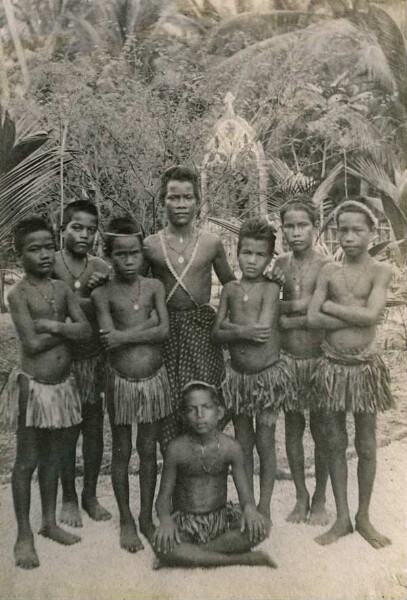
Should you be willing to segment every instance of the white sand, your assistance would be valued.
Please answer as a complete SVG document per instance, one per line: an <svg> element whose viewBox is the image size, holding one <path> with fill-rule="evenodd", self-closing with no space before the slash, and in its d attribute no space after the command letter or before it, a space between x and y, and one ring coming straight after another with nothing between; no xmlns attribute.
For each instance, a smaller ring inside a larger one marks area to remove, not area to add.
<svg viewBox="0 0 407 600"><path fill-rule="evenodd" d="M152 570L153 553L149 547L134 556L120 549L118 538L118 517L109 477L102 477L100 487L100 499L113 513L114 519L107 523L94 523L84 515L81 544L66 548L36 535L36 546L41 562L41 567L33 571L23 571L15 567L12 552L16 532L10 485L0 487L0 526L1 540L0 597L6 599L36 599L40 600L73 599L182 599L316 599L392 599L407 598L406 554L407 478L407 438L380 450L377 477L371 510L372 520L379 530L393 540L393 545L378 551L373 549L357 534L350 535L329 547L320 547L312 539L325 528L287 524L284 519L294 502L293 484L288 481L277 482L273 499L274 525L271 538L262 544L262 548L269 550L279 565L279 569L236 567L208 570ZM349 495L352 515L357 505L356 460L349 463ZM31 522L36 532L40 523L40 510L38 490L36 482L33 487ZM137 479L132 477L132 505L136 515L138 508ZM329 508L333 515L332 495L329 490ZM309 479L310 487L315 483Z"/></svg>

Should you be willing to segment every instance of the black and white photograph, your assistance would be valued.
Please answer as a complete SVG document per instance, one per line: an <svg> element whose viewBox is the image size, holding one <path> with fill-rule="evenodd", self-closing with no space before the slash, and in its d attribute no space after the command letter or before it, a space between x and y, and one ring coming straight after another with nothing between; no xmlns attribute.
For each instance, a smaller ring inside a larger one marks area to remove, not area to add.
<svg viewBox="0 0 407 600"><path fill-rule="evenodd" d="M0 600L407 600L407 9L405 0L0 0Z"/></svg>

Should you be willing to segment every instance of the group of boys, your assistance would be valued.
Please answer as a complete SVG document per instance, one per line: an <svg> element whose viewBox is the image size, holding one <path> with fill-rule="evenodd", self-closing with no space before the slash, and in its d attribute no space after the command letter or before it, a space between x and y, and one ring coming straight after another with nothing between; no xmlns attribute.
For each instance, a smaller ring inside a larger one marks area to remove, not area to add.
<svg viewBox="0 0 407 600"><path fill-rule="evenodd" d="M186 167L169 168L162 178L160 193L168 223L164 229L144 239L136 222L128 217L113 218L103 233L104 251L111 265L91 254L99 222L96 208L85 199L72 202L64 210L62 250L55 252L52 227L40 217L25 218L14 230L15 250L21 257L25 277L9 292L10 311L21 343L21 365L10 374L7 407L9 419L17 425L17 454L11 482L18 532L14 551L16 564L25 569L39 566L29 519L31 477L37 465L42 505L42 535L69 546L81 539L58 526L55 515L59 476L63 493L60 521L75 528L82 525L75 485L76 448L80 430L83 436L84 481L81 505L93 520L110 520L111 514L97 502L96 490L103 452L103 404L105 400L112 431L112 483L120 515L120 545L131 553L144 548L130 507L128 469L132 448L132 424L137 423L140 488L139 529L154 547L158 566L276 565L267 553L251 549L268 536L271 528L270 506L276 472L275 427L281 408L285 414L286 450L298 500L287 521L325 525L329 521L325 506L326 483L330 474L338 516L331 530L315 539L326 545L353 531L347 500L346 411L355 414L355 444L358 456L359 505L355 528L376 549L391 543L370 524L369 507L376 467L375 413L393 406L387 369L371 347L385 301L392 270L368 256L368 246L376 219L361 198L343 202L336 213L339 238L345 256L342 263L331 262L315 250L313 243L317 223L313 206L307 198L298 197L286 204L281 213L282 228L290 250L276 259L271 279L264 275L274 255L275 236L267 219L249 218L240 228L237 252L242 278L236 282L218 235L194 228L199 192L197 175ZM311 502L305 481L303 435L307 408L315 447L316 488ZM157 442L165 459L156 506L159 526L153 524L153 507L157 476ZM212 266L223 286L217 314L210 305ZM255 445L260 459L260 496L256 506L253 481L253 451ZM227 503L227 480L230 467L241 506ZM232 416L236 440L221 433L226 413ZM229 359L225 362L222 346L227 346ZM144 276L150 266L152 277Z"/></svg>

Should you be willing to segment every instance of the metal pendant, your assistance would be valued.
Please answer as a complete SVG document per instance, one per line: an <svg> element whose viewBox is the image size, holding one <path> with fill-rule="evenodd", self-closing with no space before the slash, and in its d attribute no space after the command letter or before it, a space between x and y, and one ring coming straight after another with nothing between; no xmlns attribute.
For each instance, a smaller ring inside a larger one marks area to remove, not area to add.
<svg viewBox="0 0 407 600"><path fill-rule="evenodd" d="M183 241L183 237L180 237L179 240L180 243L182 244L184 240Z"/></svg>
<svg viewBox="0 0 407 600"><path fill-rule="evenodd" d="M77 290L79 290L81 288L81 284L79 280L76 280L74 284L74 288Z"/></svg>
<svg viewBox="0 0 407 600"><path fill-rule="evenodd" d="M185 260L183 256L179 256L178 261L179 264L184 264Z"/></svg>
<svg viewBox="0 0 407 600"><path fill-rule="evenodd" d="M134 311L138 311L140 307L139 308L139 304L135 303L133 306Z"/></svg>
<svg viewBox="0 0 407 600"><path fill-rule="evenodd" d="M298 293L300 292L300 284L295 284L294 289L295 292Z"/></svg>
<svg viewBox="0 0 407 600"><path fill-rule="evenodd" d="M249 298L247 293L245 293L243 297L243 302L248 302L248 300Z"/></svg>

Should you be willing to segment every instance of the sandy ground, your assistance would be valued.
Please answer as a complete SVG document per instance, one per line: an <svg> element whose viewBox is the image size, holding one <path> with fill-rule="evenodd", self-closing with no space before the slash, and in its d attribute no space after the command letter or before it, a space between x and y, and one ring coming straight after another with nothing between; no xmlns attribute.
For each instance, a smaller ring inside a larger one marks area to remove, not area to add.
<svg viewBox="0 0 407 600"><path fill-rule="evenodd" d="M118 515L109 479L106 475L100 479L100 496L102 501L113 513L113 520L107 523L96 523L85 517L81 543L67 549L36 535L36 546L41 562L40 568L29 572L20 571L14 565L12 550L16 532L9 484L0 487L0 528L1 538L0 597L6 599L37 599L41 600L74 599L191 599L316 599L396 599L407 598L406 537L407 497L407 438L379 449L378 471L371 511L373 523L394 541L392 545L379 551L373 549L357 534L350 535L333 545L323 549L312 540L324 528L287 524L284 518L295 500L291 481L277 481L272 503L274 525L270 539L262 544L263 549L268 550L278 563L279 569L236 567L208 570L152 570L153 554L149 547L133 556L120 549L118 539ZM355 512L357 501L356 462L353 458L349 463L349 495L351 510ZM31 521L36 532L40 523L40 509L38 489L36 481L33 485ZM137 477L131 476L132 505L136 515L138 510ZM329 510L334 511L332 495L329 489ZM309 478L309 489L313 488L314 480Z"/></svg>

